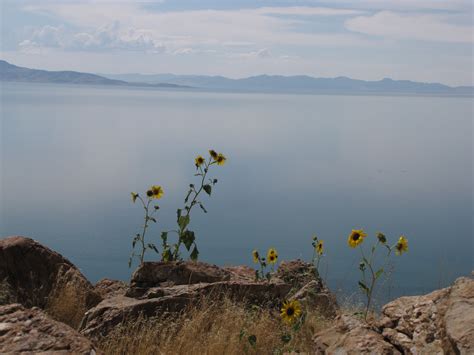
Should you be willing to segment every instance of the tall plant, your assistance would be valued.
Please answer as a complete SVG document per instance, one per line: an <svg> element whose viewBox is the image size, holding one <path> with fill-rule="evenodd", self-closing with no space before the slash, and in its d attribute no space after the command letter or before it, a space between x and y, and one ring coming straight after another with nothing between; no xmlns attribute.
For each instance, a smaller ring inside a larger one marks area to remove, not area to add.
<svg viewBox="0 0 474 355"><path fill-rule="evenodd" d="M195 163L196 171L195 175L199 180L198 185L190 184L189 189L184 200L184 207L177 209L177 222L178 228L175 230L166 231L161 234L163 252L162 253L162 260L165 261L181 260L180 249L182 245L189 251L191 260L197 260L199 255L199 251L197 247L195 232L188 228L191 221L191 212L195 206L199 206L204 213L208 213L201 200L201 195L203 191L206 195L211 196L214 186L217 184L218 180L214 178L209 178L208 173L213 166L223 166L227 159L224 155L213 150L209 150L209 156L207 160L199 154L195 159ZM178 237L177 242L171 245L168 242L168 237L170 233L175 233Z"/></svg>
<svg viewBox="0 0 474 355"><path fill-rule="evenodd" d="M408 241L404 235L400 236L397 242L393 246L388 245L386 236L382 233L377 233L377 240L370 249L370 254L365 253L362 244L367 235L362 229L353 229L348 238L348 245L352 248L359 248L362 257L359 265L359 269L362 275L362 279L358 283L359 286L366 298L366 306L364 314L364 317L367 318L373 299L374 289L377 281L385 272L385 266L388 262L394 250L396 255L402 255L403 253L408 251ZM377 267L375 264L376 260L375 259L376 251L381 246L387 249L387 253L383 259L383 263Z"/></svg>

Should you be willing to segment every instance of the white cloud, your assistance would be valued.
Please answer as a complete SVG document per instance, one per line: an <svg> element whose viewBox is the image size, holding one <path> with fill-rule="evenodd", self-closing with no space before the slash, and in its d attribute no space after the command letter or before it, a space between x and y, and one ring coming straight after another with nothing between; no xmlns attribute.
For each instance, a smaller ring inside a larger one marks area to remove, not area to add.
<svg viewBox="0 0 474 355"><path fill-rule="evenodd" d="M347 20L345 23L346 28L352 31L375 36L398 39L435 41L456 42L473 42L474 26L465 26L449 24L444 17L436 15L416 14L403 14L387 11L383 11L370 16L360 16Z"/></svg>
<svg viewBox="0 0 474 355"><path fill-rule="evenodd" d="M234 58L255 59L263 59L270 58L273 56L268 48L263 48L258 50L245 53L237 53L235 54L233 53L229 55L230 58Z"/></svg>
<svg viewBox="0 0 474 355"><path fill-rule="evenodd" d="M434 10L463 11L472 9L472 0L360 0L356 1L350 0L331 0L331 4L340 4L352 9L379 10L401 10L405 11Z"/></svg>
<svg viewBox="0 0 474 355"><path fill-rule="evenodd" d="M320 33L296 31L295 27L311 19L301 15L326 16L360 14L360 11L314 7L265 7L254 9L226 10L197 10L166 12L150 12L135 4L124 3L112 4L98 4L94 6L87 6L77 3L71 4L55 4L33 5L24 8L29 11L45 13L56 16L74 26L89 29L81 32L91 35L106 24L119 22L122 28L140 28L143 35L140 41L145 47L147 42L161 43L172 53L182 48L218 49L227 46L238 45L266 48L275 45L336 46L362 46L372 44L355 34L333 33ZM80 34L79 39L88 43L101 43L96 40Z"/></svg>
<svg viewBox="0 0 474 355"><path fill-rule="evenodd" d="M255 9L254 12L265 15L281 15L314 16L342 16L355 15L363 13L363 11L350 9L329 8L323 7L311 7L295 6L293 7L264 7Z"/></svg>
<svg viewBox="0 0 474 355"><path fill-rule="evenodd" d="M165 51L165 46L160 42L155 39L153 33L147 30L130 27L123 29L117 21L110 24L102 26L94 30L87 32L72 33L61 27L45 26L34 30L30 38L23 41L19 44L20 49L29 51L35 48L60 48L68 50L88 50L101 51L110 49L115 50L123 50L142 51L154 53L161 53Z"/></svg>

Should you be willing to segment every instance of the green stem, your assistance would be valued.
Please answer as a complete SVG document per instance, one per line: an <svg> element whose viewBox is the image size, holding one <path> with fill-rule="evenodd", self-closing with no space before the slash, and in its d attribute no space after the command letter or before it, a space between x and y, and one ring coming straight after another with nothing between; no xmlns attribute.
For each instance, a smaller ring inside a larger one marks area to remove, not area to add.
<svg viewBox="0 0 474 355"><path fill-rule="evenodd" d="M149 207L151 200L149 199L146 205L145 205L144 201L140 198L142 201L145 211L145 222L143 228L142 235L140 239L142 245L142 249L140 257L140 265L142 265L144 261L144 257L146 249L147 249L145 245L145 235L148 227L149 217Z"/></svg>
<svg viewBox="0 0 474 355"><path fill-rule="evenodd" d="M200 166L199 169L200 169L202 178L199 190L197 190L193 187L194 192L194 196L193 199L190 204L188 209L185 209L185 217L189 215L192 209L196 203L197 198L201 192L202 192L205 180L211 164L211 158L210 158L208 163L205 162L205 167L203 170ZM178 257L179 253L179 249L182 243L181 236L184 231L184 229L180 227L179 228L179 232L178 241L175 245L175 249L173 253L173 258L175 261Z"/></svg>

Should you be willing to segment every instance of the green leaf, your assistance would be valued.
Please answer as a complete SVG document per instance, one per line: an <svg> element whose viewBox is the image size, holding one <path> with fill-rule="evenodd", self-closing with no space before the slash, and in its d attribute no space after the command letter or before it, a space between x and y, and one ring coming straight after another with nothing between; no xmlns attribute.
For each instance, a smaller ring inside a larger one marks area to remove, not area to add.
<svg viewBox="0 0 474 355"><path fill-rule="evenodd" d="M164 250L162 254L162 261L169 262L167 261L171 261L172 255L170 250L168 249L166 250Z"/></svg>
<svg viewBox="0 0 474 355"><path fill-rule="evenodd" d="M285 344L290 342L292 338L290 334L283 334L281 337L282 342L285 343Z"/></svg>
<svg viewBox="0 0 474 355"><path fill-rule="evenodd" d="M203 188L206 193L210 196L212 191L212 189L211 185L207 184L202 186L204 187Z"/></svg>
<svg viewBox="0 0 474 355"><path fill-rule="evenodd" d="M195 240L195 235L193 231L187 230L183 232L181 236L181 239L187 250L189 251L191 247Z"/></svg>
<svg viewBox="0 0 474 355"><path fill-rule="evenodd" d="M186 202L184 203L187 203L192 192L192 190L193 192L192 187L188 192L186 196L184 201Z"/></svg>
<svg viewBox="0 0 474 355"><path fill-rule="evenodd" d="M384 270L383 268L379 269L375 274L375 278L378 278L383 274Z"/></svg>
<svg viewBox="0 0 474 355"><path fill-rule="evenodd" d="M179 216L178 220L178 224L181 230L184 230L188 225L190 221L190 219L189 215L185 215L187 216Z"/></svg>
<svg viewBox="0 0 474 355"><path fill-rule="evenodd" d="M199 203L200 208L202 209L204 213L207 213L207 211L203 205L202 203Z"/></svg>
<svg viewBox="0 0 474 355"><path fill-rule="evenodd" d="M165 244L167 242L168 232L162 232L161 234L161 238Z"/></svg>
<svg viewBox="0 0 474 355"><path fill-rule="evenodd" d="M196 246L194 246L192 253L190 255L191 260L195 261L198 260L199 251L198 250Z"/></svg>
<svg viewBox="0 0 474 355"><path fill-rule="evenodd" d="M367 286L361 281L358 282L360 288L366 292L370 291L369 290Z"/></svg>
<svg viewBox="0 0 474 355"><path fill-rule="evenodd" d="M179 221L179 218L180 220L182 210L181 209L177 209L177 221Z"/></svg>
<svg viewBox="0 0 474 355"><path fill-rule="evenodd" d="M147 219L155 223L157 223L157 220L153 217L147 217Z"/></svg>
<svg viewBox="0 0 474 355"><path fill-rule="evenodd" d="M247 338L250 345L255 348L257 340L257 337L255 335L251 335Z"/></svg>
<svg viewBox="0 0 474 355"><path fill-rule="evenodd" d="M152 243L148 243L148 248L152 249L153 250L157 253L159 254L159 252L156 246Z"/></svg>

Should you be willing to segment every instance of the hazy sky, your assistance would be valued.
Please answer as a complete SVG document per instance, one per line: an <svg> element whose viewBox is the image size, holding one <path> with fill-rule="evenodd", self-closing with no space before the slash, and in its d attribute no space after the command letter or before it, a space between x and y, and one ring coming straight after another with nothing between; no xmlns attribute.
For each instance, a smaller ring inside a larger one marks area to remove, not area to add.
<svg viewBox="0 0 474 355"><path fill-rule="evenodd" d="M472 85L473 79L474 18L472 0L326 0L272 0L237 1L217 0L162 0L140 2L128 0L79 1L1 0L1 58L18 65L53 70L67 69L101 73L162 73L223 75L231 77L241 77L259 74L304 74L321 77L348 76L354 78L376 80L386 77L445 83L452 85Z"/></svg>

